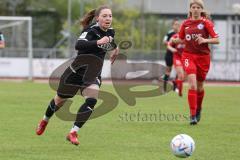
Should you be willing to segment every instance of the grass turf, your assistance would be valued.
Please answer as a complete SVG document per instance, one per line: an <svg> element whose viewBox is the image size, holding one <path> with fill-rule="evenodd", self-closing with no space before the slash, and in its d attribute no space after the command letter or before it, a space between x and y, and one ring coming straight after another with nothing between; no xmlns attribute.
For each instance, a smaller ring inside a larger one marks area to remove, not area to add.
<svg viewBox="0 0 240 160"><path fill-rule="evenodd" d="M190 126L186 117L188 116L188 108L186 94L185 90L183 98L179 98L176 94L172 92L166 95L149 98L138 98L137 103L135 107L130 107L119 98L118 106L111 112L101 117L89 121L80 132L80 146L77 147L70 144L64 138L72 126L72 122L63 121L54 116L51 120L44 135L40 136L35 135L35 129L38 122L42 117L48 103L55 93L49 88L48 84L42 84L27 82L20 83L6 82L1 82L0 87L0 99L1 103L0 120L0 159L9 160L21 160L25 159L38 160L57 160L61 159L68 160L78 159L85 160L106 160L110 159L125 160L143 160L147 159L156 160L176 160L177 158L171 154L169 144L171 139L176 135L182 133L186 133L193 137L196 143L196 149L193 155L188 159L197 160L223 160L228 159L235 160L239 160L240 132L240 125L239 121L240 109L240 98L239 100L240 87L226 87L222 86L214 87L206 87L206 96L203 104L204 108L201 122L196 126ZM76 112L78 108L83 101L80 96L75 96L71 111ZM102 90L118 95L111 85L103 85ZM149 86L140 87L141 90L148 90Z"/></svg>

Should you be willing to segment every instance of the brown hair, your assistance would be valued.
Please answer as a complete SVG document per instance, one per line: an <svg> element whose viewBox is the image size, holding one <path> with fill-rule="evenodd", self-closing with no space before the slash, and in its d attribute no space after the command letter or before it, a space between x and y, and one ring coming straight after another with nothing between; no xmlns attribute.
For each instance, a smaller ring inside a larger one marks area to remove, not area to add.
<svg viewBox="0 0 240 160"><path fill-rule="evenodd" d="M194 3L195 4L199 5L203 10L201 13L201 16L205 18L210 19L210 14L205 10L204 9L204 4L203 0L190 0L190 5L189 5L191 9L191 7ZM189 10L188 16L189 18L193 15L192 14Z"/></svg>
<svg viewBox="0 0 240 160"><path fill-rule="evenodd" d="M104 9L109 9L111 8L105 5L104 5L102 6L101 6L96 9L91 10L91 11L84 15L85 16L81 19L80 24L84 27L82 28L86 28L93 20L96 16L99 16L100 12Z"/></svg>
<svg viewBox="0 0 240 160"><path fill-rule="evenodd" d="M174 23L177 22L179 21L179 18L174 18L172 21L172 25L176 24Z"/></svg>

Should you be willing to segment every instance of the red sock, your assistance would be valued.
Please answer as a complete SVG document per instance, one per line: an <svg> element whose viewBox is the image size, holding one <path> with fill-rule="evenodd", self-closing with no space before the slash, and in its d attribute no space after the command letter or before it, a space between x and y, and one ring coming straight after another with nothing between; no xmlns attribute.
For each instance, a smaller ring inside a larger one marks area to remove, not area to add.
<svg viewBox="0 0 240 160"><path fill-rule="evenodd" d="M182 95L183 81L181 80L176 80L177 86L177 87L179 90L179 96L183 96Z"/></svg>
<svg viewBox="0 0 240 160"><path fill-rule="evenodd" d="M197 91L195 90L191 90L191 88L188 92L188 101L190 110L191 116L195 116L196 115L197 103Z"/></svg>
<svg viewBox="0 0 240 160"><path fill-rule="evenodd" d="M205 94L204 90L200 92L197 92L197 110L201 110L202 106L202 102L204 97L204 92Z"/></svg>

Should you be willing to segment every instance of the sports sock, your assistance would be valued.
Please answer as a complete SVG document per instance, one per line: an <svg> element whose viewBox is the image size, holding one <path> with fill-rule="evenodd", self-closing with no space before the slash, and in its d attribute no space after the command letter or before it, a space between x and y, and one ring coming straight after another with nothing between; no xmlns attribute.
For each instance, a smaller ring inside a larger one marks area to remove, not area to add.
<svg viewBox="0 0 240 160"><path fill-rule="evenodd" d="M188 101L190 110L191 116L195 116L196 115L197 103L197 91L195 90L190 89L188 92Z"/></svg>
<svg viewBox="0 0 240 160"><path fill-rule="evenodd" d="M163 78L164 81L168 81L169 79L169 75L165 74Z"/></svg>
<svg viewBox="0 0 240 160"><path fill-rule="evenodd" d="M182 94L183 84L183 81L181 80L176 80L177 86L177 87L179 90L179 94L183 95Z"/></svg>
<svg viewBox="0 0 240 160"><path fill-rule="evenodd" d="M78 126L74 125L73 126L70 132L70 133L74 132L78 132L80 128Z"/></svg>
<svg viewBox="0 0 240 160"><path fill-rule="evenodd" d="M53 115L60 107L59 107L56 105L55 104L54 99L52 99L49 105L48 106L48 107L45 114L44 119L48 121Z"/></svg>
<svg viewBox="0 0 240 160"><path fill-rule="evenodd" d="M165 74L163 78L163 89L165 93L167 89L167 82L169 79L169 75Z"/></svg>
<svg viewBox="0 0 240 160"><path fill-rule="evenodd" d="M203 89L201 92L197 92L197 109L199 112L202 108L202 103L204 96L205 93Z"/></svg>
<svg viewBox="0 0 240 160"><path fill-rule="evenodd" d="M79 128L80 128L84 125L91 115L93 111L94 107L97 102L98 101L94 98L87 98L85 101L85 102L80 108L78 111L78 113L76 117L76 120L74 124L76 126Z"/></svg>
<svg viewBox="0 0 240 160"><path fill-rule="evenodd" d="M45 115L44 114L43 120L48 122L50 118Z"/></svg>

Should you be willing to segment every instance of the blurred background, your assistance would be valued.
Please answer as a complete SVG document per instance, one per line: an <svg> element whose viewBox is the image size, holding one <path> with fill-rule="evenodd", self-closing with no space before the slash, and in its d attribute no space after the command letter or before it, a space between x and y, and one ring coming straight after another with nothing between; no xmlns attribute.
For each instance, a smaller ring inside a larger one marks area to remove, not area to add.
<svg viewBox="0 0 240 160"><path fill-rule="evenodd" d="M106 4L112 7L113 15L113 26L116 31L116 42L127 41L131 41L134 45L129 49L121 52L127 55L127 59L135 63L144 62L142 66L148 67L154 63L160 64L164 64L164 57L166 48L162 42L164 36L171 27L171 23L174 18L185 19L187 16L189 5L187 0L90 0L43 0L39 1L31 0L1 0L0 5L0 30L3 34L5 38L5 48L0 50L0 77L5 78L26 78L30 79L43 78L48 78L52 71L68 59L76 55L74 48L75 43L82 29L79 24L79 20L84 14L100 5ZM215 45L211 46L212 52L212 62L210 71L208 75L208 80L221 81L240 81L240 4L239 0L205 0L205 8L211 15L211 17L220 36L221 45ZM103 78L113 78L111 74L110 64L107 59L104 67ZM124 68L131 71L133 66L129 61L129 66ZM150 80L154 76L144 77ZM118 77L125 78L123 75Z"/></svg>

